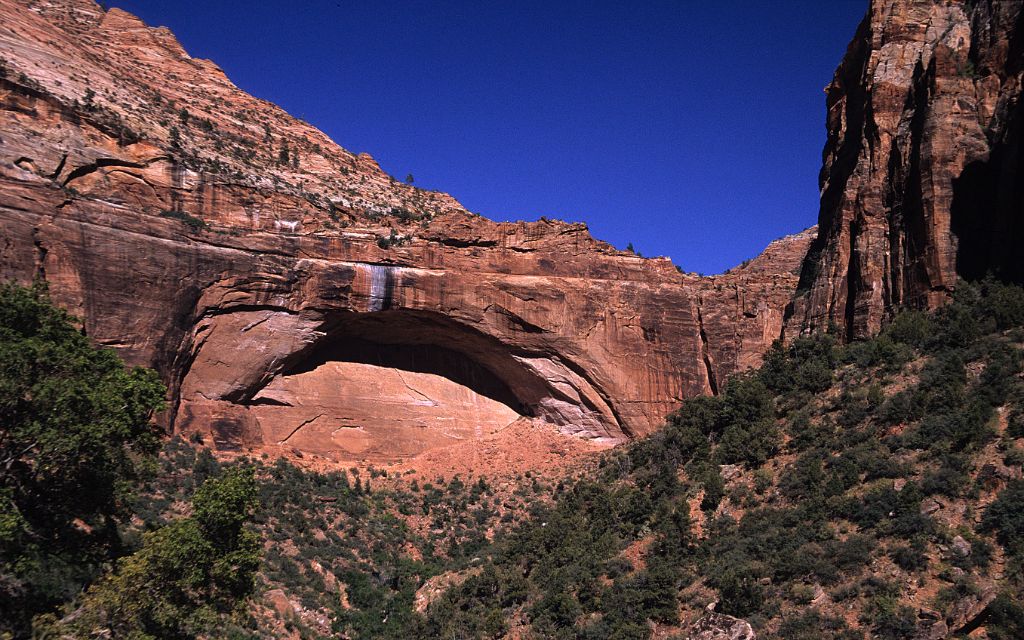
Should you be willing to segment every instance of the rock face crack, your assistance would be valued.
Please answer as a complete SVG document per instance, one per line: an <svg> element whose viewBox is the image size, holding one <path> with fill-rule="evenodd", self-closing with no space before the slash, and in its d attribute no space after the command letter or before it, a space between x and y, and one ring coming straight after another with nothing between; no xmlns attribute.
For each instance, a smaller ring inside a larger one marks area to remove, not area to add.
<svg viewBox="0 0 1024 640"><path fill-rule="evenodd" d="M438 406L438 403L430 397L411 386L406 379L401 370L395 369L396 373L408 390L419 396L426 401L432 406Z"/></svg>
<svg viewBox="0 0 1024 640"><path fill-rule="evenodd" d="M68 153L63 153L60 160L58 164L52 173L48 177L53 180L57 179L64 168L68 157Z"/></svg>
<svg viewBox="0 0 1024 640"><path fill-rule="evenodd" d="M287 443L296 433L304 427L313 422L314 422L324 416L326 414L320 413L314 417L306 420L302 422L297 426L283 439L278 442L278 444L282 445Z"/></svg>
<svg viewBox="0 0 1024 640"><path fill-rule="evenodd" d="M138 162L125 160L114 158L98 158L94 162L85 164L78 167L71 171L61 184L66 187L73 181L97 171L102 168L113 167L117 167L137 169L143 169L156 161L168 159L168 156L159 156L143 162ZM65 159L61 163L58 169L57 174L63 167Z"/></svg>
<svg viewBox="0 0 1024 640"><path fill-rule="evenodd" d="M33 229L33 243L36 250L35 279L43 282L46 278L46 259L48 250L39 234L39 227Z"/></svg>
<svg viewBox="0 0 1024 640"><path fill-rule="evenodd" d="M702 310L703 302L702 298L698 295L697 302L697 316L701 346L702 361L703 361L712 394L718 395L718 386L710 351L708 339L703 319L703 314Z"/></svg>

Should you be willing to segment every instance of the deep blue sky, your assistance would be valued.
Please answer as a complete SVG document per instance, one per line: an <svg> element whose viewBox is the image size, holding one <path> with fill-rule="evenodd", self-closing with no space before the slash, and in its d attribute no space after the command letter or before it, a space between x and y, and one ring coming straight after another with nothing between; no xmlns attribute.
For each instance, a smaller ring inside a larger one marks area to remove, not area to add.
<svg viewBox="0 0 1024 640"><path fill-rule="evenodd" d="M340 1L114 0L108 4L134 12L150 24L170 27L192 56L213 59L238 86L318 126L345 149L372 154L386 171L401 179L411 172L418 186L450 192L469 209L496 219L535 219L541 215L589 223L593 235L623 248L630 242L645 255L668 255L685 270L716 273L757 254L770 240L813 224L817 216L817 178L825 136L823 91L867 7L867 0L749 0L645 2Z"/></svg>

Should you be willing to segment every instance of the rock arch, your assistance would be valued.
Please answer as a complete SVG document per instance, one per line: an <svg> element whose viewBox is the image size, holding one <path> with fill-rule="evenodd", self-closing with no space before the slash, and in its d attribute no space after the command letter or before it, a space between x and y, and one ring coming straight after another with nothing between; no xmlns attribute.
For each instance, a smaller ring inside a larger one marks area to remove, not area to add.
<svg viewBox="0 0 1024 640"><path fill-rule="evenodd" d="M392 308L383 295L371 296L366 311L297 312L274 308L240 307L203 318L196 326L193 339L193 358L182 380L176 427L179 431L210 430L220 446L280 445L340 459L353 458L387 460L411 456L432 448L488 435L528 416L556 424L563 432L607 442L621 441L627 436L614 411L598 389L558 354L534 352L505 342L441 312L417 309Z"/></svg>

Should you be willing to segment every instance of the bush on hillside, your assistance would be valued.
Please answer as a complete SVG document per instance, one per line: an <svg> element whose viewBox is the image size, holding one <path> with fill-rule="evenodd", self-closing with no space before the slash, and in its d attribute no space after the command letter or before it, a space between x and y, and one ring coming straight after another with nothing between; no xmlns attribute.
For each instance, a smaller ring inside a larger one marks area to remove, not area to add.
<svg viewBox="0 0 1024 640"><path fill-rule="evenodd" d="M164 389L153 370L127 369L112 351L95 348L67 313L53 305L43 284L28 288L7 284L0 286L0 421L3 431L0 441L0 632L23 633L32 614L47 610L75 594L121 546L116 524L127 516L132 484L148 472L160 438L150 418L163 405Z"/></svg>

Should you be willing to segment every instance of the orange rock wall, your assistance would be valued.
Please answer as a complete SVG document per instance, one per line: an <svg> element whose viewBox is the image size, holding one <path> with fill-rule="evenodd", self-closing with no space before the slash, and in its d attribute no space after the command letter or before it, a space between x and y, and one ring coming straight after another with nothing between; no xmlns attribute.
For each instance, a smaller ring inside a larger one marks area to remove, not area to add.
<svg viewBox="0 0 1024 640"><path fill-rule="evenodd" d="M46 2L0 0L0 53L5 72L0 82L0 278L48 280L54 298L82 318L85 330L99 343L116 349L129 363L156 367L171 389L171 408L162 419L173 431L210 433L221 448L282 444L339 456L402 457L513 425L523 415L557 425L561 432L610 443L651 432L683 398L717 390L730 373L759 363L762 351L781 333L783 312L797 283L797 269L813 234L805 232L773 243L764 256L733 272L709 278L680 273L667 259L643 259L591 238L584 225L547 220L531 223L496 223L465 211L450 195L422 191L386 176L368 156L354 156L305 123L236 89L213 63L190 58L165 29L152 29L120 10L103 11L89 0ZM405 374L431 389L423 395L449 410L428 412L402 379ZM281 165L275 150L285 143L299 155L298 165Z"/></svg>
<svg viewBox="0 0 1024 640"><path fill-rule="evenodd" d="M947 300L959 277L975 279L990 273L1024 283L1024 263L1019 254L1024 241L1024 156L1021 87L1024 76L1024 3L1020 0L977 1L873 0L827 91L827 141L820 180L822 193L818 235L803 267L800 290L787 323L787 336L836 325L851 339L871 335L899 307L933 308Z"/></svg>

